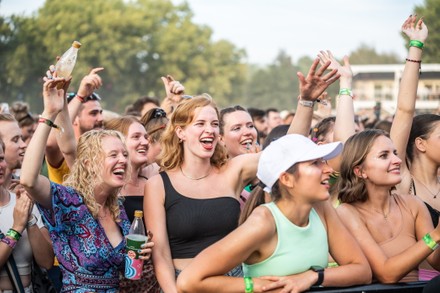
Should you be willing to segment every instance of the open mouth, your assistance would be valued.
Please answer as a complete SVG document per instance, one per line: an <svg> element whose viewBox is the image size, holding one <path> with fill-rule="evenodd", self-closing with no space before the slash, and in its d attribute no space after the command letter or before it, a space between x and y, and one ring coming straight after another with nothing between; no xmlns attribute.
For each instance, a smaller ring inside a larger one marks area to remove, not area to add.
<svg viewBox="0 0 440 293"><path fill-rule="evenodd" d="M250 139L247 139L240 142L241 145L245 148L249 150L252 146L253 145L253 141L250 137Z"/></svg>
<svg viewBox="0 0 440 293"><path fill-rule="evenodd" d="M200 139L200 141L202 145L205 149L210 150L213 148L214 142L214 138L210 137L206 137L208 138L204 138Z"/></svg>

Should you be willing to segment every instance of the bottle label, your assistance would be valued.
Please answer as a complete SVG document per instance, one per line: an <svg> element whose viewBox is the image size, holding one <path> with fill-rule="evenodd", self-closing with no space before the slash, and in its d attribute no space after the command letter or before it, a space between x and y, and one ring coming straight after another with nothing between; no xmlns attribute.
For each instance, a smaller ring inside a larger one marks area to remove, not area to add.
<svg viewBox="0 0 440 293"><path fill-rule="evenodd" d="M135 235L131 234L126 237L126 246L125 269L125 278L133 280L140 280L143 266L143 260L139 259L139 255L138 250L141 250L141 245L147 242L148 237L144 235Z"/></svg>

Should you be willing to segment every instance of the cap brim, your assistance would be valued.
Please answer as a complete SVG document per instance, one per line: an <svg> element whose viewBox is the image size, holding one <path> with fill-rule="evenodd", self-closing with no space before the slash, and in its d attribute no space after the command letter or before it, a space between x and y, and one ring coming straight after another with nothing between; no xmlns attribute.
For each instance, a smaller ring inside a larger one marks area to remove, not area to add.
<svg viewBox="0 0 440 293"><path fill-rule="evenodd" d="M311 149L307 154L305 154L301 161L301 162L322 158L328 160L333 158L340 154L343 148L343 144L340 142L332 142L334 143L330 143L319 145L315 148Z"/></svg>

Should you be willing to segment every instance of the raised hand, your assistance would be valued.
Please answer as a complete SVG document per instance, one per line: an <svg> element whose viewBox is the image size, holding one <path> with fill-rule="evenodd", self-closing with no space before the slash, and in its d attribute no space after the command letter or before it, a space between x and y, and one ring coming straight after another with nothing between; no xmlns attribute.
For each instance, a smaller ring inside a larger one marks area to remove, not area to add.
<svg viewBox="0 0 440 293"><path fill-rule="evenodd" d="M105 69L101 67L97 67L99 68L93 68L88 75L84 76L82 80L81 81L77 94L79 96L85 98L91 95L95 90L99 89L102 85L102 80L98 73Z"/></svg>
<svg viewBox="0 0 440 293"><path fill-rule="evenodd" d="M423 23L423 18L420 18L417 22L417 15L410 15L405 21L402 26L402 32L407 35L410 40L417 40L423 42L427 39L428 35L428 30L427 26Z"/></svg>
<svg viewBox="0 0 440 293"><path fill-rule="evenodd" d="M53 79L49 79L45 77L45 82L43 86L44 111L49 114L53 114L56 116L63 108L65 100L64 95L64 89L59 89L56 87L62 87L66 80L65 78L58 78L54 77ZM70 79L66 82L70 82Z"/></svg>
<svg viewBox="0 0 440 293"><path fill-rule="evenodd" d="M324 74L326 70L327 70L331 63L330 61L325 62L317 71L317 69L320 59L316 58L311 66L309 71L306 77L299 71L297 74L299 81L299 86L301 99L306 100L314 101L318 99L321 95L328 87L330 85L339 79L340 75L337 69L332 69L329 73Z"/></svg>
<svg viewBox="0 0 440 293"><path fill-rule="evenodd" d="M341 65L334 57L331 51L327 50L328 51L321 51L318 55L319 60L320 58L320 63L322 67L325 64L329 61L330 61L329 69L337 69L338 73L341 75L341 79L344 78L349 78L351 79L353 75L349 61L349 60L348 56L344 56L343 61L344 65Z"/></svg>
<svg viewBox="0 0 440 293"><path fill-rule="evenodd" d="M177 103L181 101L181 95L183 95L185 90L185 87L178 81L174 80L174 78L170 75L165 76L167 77L161 77L162 82L163 81L166 94L166 98L168 98Z"/></svg>

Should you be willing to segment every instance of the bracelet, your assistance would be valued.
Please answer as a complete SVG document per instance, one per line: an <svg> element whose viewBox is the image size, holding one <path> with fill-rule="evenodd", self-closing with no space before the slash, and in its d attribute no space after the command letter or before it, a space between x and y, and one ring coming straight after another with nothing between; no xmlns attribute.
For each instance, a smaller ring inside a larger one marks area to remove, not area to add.
<svg viewBox="0 0 440 293"><path fill-rule="evenodd" d="M306 107L313 108L314 106L315 101L314 103L314 101L306 100L304 100L300 99L298 103L303 106Z"/></svg>
<svg viewBox="0 0 440 293"><path fill-rule="evenodd" d="M0 240L0 241L6 244L12 249L14 249L17 243L17 240L7 237L5 237Z"/></svg>
<svg viewBox="0 0 440 293"><path fill-rule="evenodd" d="M437 249L439 245L434 241L429 233L427 233L423 238L423 240L428 247L433 250Z"/></svg>
<svg viewBox="0 0 440 293"><path fill-rule="evenodd" d="M245 289L245 293L253 293L254 286L253 281L251 277L244 277Z"/></svg>
<svg viewBox="0 0 440 293"><path fill-rule="evenodd" d="M341 88L339 92L340 97L342 95L347 95L351 97L352 98L354 97L351 89L345 88Z"/></svg>
<svg viewBox="0 0 440 293"><path fill-rule="evenodd" d="M11 238L17 240L15 241L19 241L22 235L17 231L11 228L11 230L10 228L6 234L6 236L9 236Z"/></svg>
<svg viewBox="0 0 440 293"><path fill-rule="evenodd" d="M421 76L421 62L422 62L421 60L417 60L406 58L405 60L409 62L418 63L419 65L419 73Z"/></svg>
<svg viewBox="0 0 440 293"><path fill-rule="evenodd" d="M420 41L416 40L410 40L409 45L409 47L416 47L420 49L423 49L424 45L424 43Z"/></svg>
<svg viewBox="0 0 440 293"><path fill-rule="evenodd" d="M85 97L81 96L77 94L76 93L76 97L81 101L79 102L84 103L85 101Z"/></svg>
<svg viewBox="0 0 440 293"><path fill-rule="evenodd" d="M36 216L32 214L32 219L27 222L27 228L28 228L35 225L37 222L37 220Z"/></svg>
<svg viewBox="0 0 440 293"><path fill-rule="evenodd" d="M49 119L45 118L40 115L39 114L39 118L38 122L41 123L48 125L48 126L56 129L62 132L64 132L64 129L56 124L52 121Z"/></svg>

